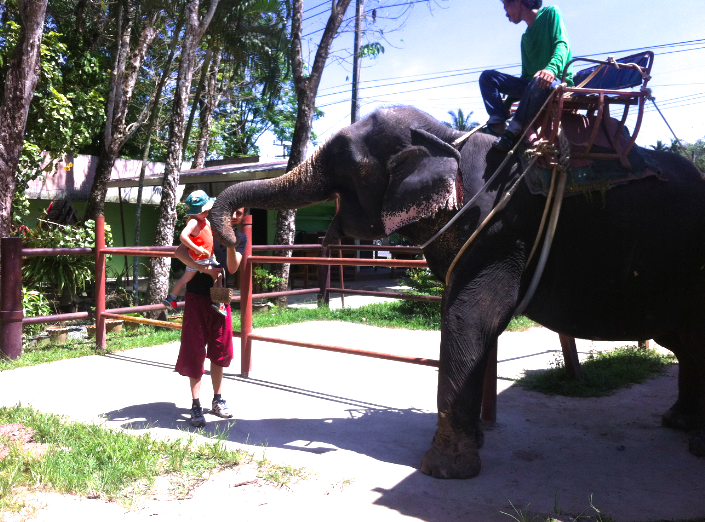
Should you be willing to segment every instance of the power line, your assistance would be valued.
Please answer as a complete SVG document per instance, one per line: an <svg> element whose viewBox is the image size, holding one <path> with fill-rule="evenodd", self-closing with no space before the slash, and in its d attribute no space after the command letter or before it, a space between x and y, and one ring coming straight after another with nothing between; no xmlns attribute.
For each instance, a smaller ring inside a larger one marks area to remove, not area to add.
<svg viewBox="0 0 705 522"><path fill-rule="evenodd" d="M420 3L426 3L431 0L412 0L406 2L400 3L387 6L379 6L375 8L377 10L386 9L403 6L412 5ZM311 32L301 37L305 38L322 31L326 28L321 28ZM341 25L355 18L354 16L344 19L341 23ZM372 11L366 11L364 14L370 13ZM326 11L322 11L320 14Z"/></svg>

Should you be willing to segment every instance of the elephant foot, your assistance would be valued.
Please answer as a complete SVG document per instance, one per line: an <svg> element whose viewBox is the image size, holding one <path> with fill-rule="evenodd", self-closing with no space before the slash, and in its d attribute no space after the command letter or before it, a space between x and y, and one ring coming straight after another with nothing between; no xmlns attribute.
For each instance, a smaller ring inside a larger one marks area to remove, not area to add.
<svg viewBox="0 0 705 522"><path fill-rule="evenodd" d="M426 453L423 459L421 467L422 472L435 478L448 479L465 479L477 476L481 468L481 462L476 443L484 440L481 430L477 430L472 434L458 433L452 430L447 414L439 413L438 429L434 437L432 446Z"/></svg>
<svg viewBox="0 0 705 522"><path fill-rule="evenodd" d="M699 418L695 412L689 412L676 403L667 411L662 415L662 425L668 428L687 431L697 428Z"/></svg>
<svg viewBox="0 0 705 522"><path fill-rule="evenodd" d="M705 428L702 428L694 434L691 438L689 442L689 451L694 455L700 457L705 458Z"/></svg>

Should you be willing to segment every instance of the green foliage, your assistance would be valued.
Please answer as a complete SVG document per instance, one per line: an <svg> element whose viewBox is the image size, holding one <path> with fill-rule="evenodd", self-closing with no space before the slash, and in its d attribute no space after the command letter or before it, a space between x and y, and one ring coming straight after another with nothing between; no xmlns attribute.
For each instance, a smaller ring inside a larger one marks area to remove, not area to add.
<svg viewBox="0 0 705 522"><path fill-rule="evenodd" d="M674 356L665 356L654 350L645 350L632 346L625 346L609 352L591 352L581 366L581 380L574 380L568 376L562 357L557 356L550 369L539 372L530 372L516 382L527 389L553 395L560 395L572 397L597 397L610 395L620 388L641 382L664 372L667 365L675 362Z"/></svg>
<svg viewBox="0 0 705 522"><path fill-rule="evenodd" d="M385 48L378 42L374 42L365 44L360 47L360 58L370 58L375 59L385 52Z"/></svg>
<svg viewBox="0 0 705 522"><path fill-rule="evenodd" d="M95 282L95 261L93 255L49 255L51 256L28 257L23 266L23 278L29 285L38 289L47 288L52 289L58 296L66 293L73 298L85 290L87 285ZM95 223L90 220L81 225L67 226L41 226L25 232L25 242L28 248L93 248L95 244ZM109 226L106 224L106 245L112 245L112 237Z"/></svg>
<svg viewBox="0 0 705 522"><path fill-rule="evenodd" d="M41 292L22 286L22 305L24 317L33 317L51 315L54 313L49 301ZM33 335L42 330L45 325L23 325L23 332L28 335Z"/></svg>
<svg viewBox="0 0 705 522"><path fill-rule="evenodd" d="M12 211L12 223L16 228L22 225L28 214L29 205L25 193L30 181L55 171L55 159L63 159L66 155L76 152L93 141L104 123L104 96L108 74L106 68L101 65L99 52L77 48L71 44L73 35L64 35L54 31L44 31L41 47L41 73L29 111L23 148L16 176L16 187ZM5 77L7 64L16 44L20 29L19 23L11 19L0 27L0 79ZM43 150L49 152L51 157L42 154Z"/></svg>
<svg viewBox="0 0 705 522"><path fill-rule="evenodd" d="M253 281L264 291L271 291L275 289L277 285L285 283L286 279L281 277L277 277L267 270L260 266L257 266L253 271Z"/></svg>
<svg viewBox="0 0 705 522"><path fill-rule="evenodd" d="M451 117L451 122L442 122L447 126L457 130L464 131L469 131L478 126L480 124L477 122L471 121L470 118L473 114L472 110L469 114L465 115L460 107L457 112L452 111L448 111L448 113Z"/></svg>
<svg viewBox="0 0 705 522"><path fill-rule="evenodd" d="M408 285L412 287L412 293L420 295L424 295L441 296L444 289L444 284L433 275L429 269L425 268L408 268L406 274L409 279Z"/></svg>

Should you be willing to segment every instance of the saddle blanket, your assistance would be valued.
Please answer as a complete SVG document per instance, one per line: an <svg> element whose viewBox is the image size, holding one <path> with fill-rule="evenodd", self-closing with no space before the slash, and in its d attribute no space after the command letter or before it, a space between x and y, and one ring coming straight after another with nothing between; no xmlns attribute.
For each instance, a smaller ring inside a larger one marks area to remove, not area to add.
<svg viewBox="0 0 705 522"><path fill-rule="evenodd" d="M652 161L648 151L635 145L630 151L627 158L633 169L625 170L617 159L570 159L565 196L598 191L602 192L614 186L654 176L663 181L659 167ZM561 120L565 134L570 144L571 151L584 151L592 133L592 120L582 114L565 114ZM525 178L530 190L534 194L548 195L553 170L546 166L545 162L538 160ZM602 125L590 152L614 152L604 131ZM615 133L619 123L612 118L605 121L608 132ZM630 138L626 131L617 138L621 147L626 148ZM525 169L531 159L528 155L522 154L522 164ZM530 143L537 140L536 132L531 130L528 135Z"/></svg>

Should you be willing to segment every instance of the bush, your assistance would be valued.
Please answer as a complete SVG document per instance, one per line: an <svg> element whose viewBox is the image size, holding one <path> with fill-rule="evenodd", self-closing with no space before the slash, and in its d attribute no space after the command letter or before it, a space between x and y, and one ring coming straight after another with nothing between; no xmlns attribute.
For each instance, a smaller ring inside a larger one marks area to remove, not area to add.
<svg viewBox="0 0 705 522"><path fill-rule="evenodd" d="M73 301L77 295L85 291L87 285L95 283L95 261L93 255L54 255L50 256L31 257L26 260L23 267L23 279L32 287L38 290L49 288L58 296L63 296L64 300ZM81 225L66 226L54 225L45 225L26 231L24 239L28 248L93 248L95 244L95 223L90 220ZM106 224L106 245L112 245L112 238L109 226Z"/></svg>

